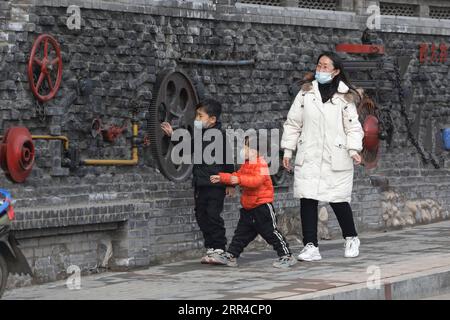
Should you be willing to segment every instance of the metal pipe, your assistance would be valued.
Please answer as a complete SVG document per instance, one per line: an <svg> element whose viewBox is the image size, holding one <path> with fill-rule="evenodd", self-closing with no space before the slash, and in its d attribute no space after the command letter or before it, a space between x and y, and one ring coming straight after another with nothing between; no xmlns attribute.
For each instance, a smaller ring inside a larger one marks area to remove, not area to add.
<svg viewBox="0 0 450 320"><path fill-rule="evenodd" d="M100 166L112 166L117 165L130 166L137 165L139 160L138 155L138 149L136 140L138 136L138 126L136 122L133 122L132 127L133 134L132 153L132 159L130 160L123 160L113 159L109 160L99 159L86 159L81 161L82 166L83 165Z"/></svg>
<svg viewBox="0 0 450 320"><path fill-rule="evenodd" d="M346 70L369 70L376 69L389 70L393 70L395 66L391 63L386 61L376 60L368 61L370 60L348 60L350 61L345 61L344 60L343 65Z"/></svg>
<svg viewBox="0 0 450 320"><path fill-rule="evenodd" d="M180 58L177 60L181 63L195 64L206 65L211 65L232 66L238 66L255 64L255 60L254 59L248 60L239 60L235 61L225 60L212 60L202 59L184 58Z"/></svg>
<svg viewBox="0 0 450 320"><path fill-rule="evenodd" d="M32 139L35 140L58 140L63 141L64 149L67 150L69 149L69 140L67 137L63 136L58 136L40 135L32 135Z"/></svg>
<svg viewBox="0 0 450 320"><path fill-rule="evenodd" d="M65 136L60 136L42 135L32 135L32 139L35 140L58 140L63 141L64 149L67 150L69 149L69 139ZM3 139L3 136L0 136L0 139Z"/></svg>

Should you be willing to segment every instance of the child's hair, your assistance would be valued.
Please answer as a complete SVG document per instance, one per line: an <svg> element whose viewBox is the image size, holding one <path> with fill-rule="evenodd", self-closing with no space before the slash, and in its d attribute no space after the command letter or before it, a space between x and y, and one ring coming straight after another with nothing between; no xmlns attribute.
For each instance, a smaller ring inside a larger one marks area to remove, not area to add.
<svg viewBox="0 0 450 320"><path fill-rule="evenodd" d="M195 110L202 108L206 114L211 117L211 116L215 116L217 120L219 119L222 111L222 107L220 103L220 102L210 98L207 98L202 101L195 106Z"/></svg>

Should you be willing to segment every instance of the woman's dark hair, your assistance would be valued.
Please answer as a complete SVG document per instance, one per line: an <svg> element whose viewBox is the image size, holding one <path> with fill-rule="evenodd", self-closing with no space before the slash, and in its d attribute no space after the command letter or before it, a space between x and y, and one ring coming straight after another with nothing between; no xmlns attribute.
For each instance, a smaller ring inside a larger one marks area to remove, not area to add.
<svg viewBox="0 0 450 320"><path fill-rule="evenodd" d="M325 56L329 58L332 61L334 68L340 70L339 74L333 78L330 89L329 93L329 97L326 97L326 101L332 97L337 92L340 80L348 86L350 90L354 92L361 98L359 93L356 89L350 82L344 69L343 62L340 56L333 52L327 51L319 55L316 65L317 65L322 57Z"/></svg>

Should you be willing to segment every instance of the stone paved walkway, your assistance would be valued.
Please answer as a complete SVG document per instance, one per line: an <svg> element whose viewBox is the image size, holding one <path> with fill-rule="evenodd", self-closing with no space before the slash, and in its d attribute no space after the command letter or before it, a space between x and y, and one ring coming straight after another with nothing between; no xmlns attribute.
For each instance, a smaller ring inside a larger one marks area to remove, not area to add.
<svg viewBox="0 0 450 320"><path fill-rule="evenodd" d="M274 269L271 265L276 256L272 250L244 253L239 262L239 268L203 265L196 260L191 260L152 267L131 272L107 273L82 277L81 290L69 290L64 281L10 290L5 293L4 299L208 299L303 299L324 290L345 288L357 284L365 284L374 277L378 270L383 284L393 277L412 275L416 273L450 270L450 221L386 233L361 235L361 255L354 259L343 258L343 240L321 241L320 247L323 260L319 262L300 262L288 270ZM293 246L294 251L297 255L301 247Z"/></svg>

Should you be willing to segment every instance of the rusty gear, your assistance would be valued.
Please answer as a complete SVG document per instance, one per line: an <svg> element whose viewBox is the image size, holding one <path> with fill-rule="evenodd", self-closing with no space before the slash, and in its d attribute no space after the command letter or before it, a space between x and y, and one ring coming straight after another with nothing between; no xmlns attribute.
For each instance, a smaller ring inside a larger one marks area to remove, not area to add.
<svg viewBox="0 0 450 320"><path fill-rule="evenodd" d="M380 126L378 118L378 110L374 102L367 94L363 93L361 102L358 105L358 110L359 120L362 126L364 132L363 145L363 149L361 153L363 163L366 169L371 169L376 167L380 156Z"/></svg>
<svg viewBox="0 0 450 320"><path fill-rule="evenodd" d="M14 182L20 183L24 182L31 172L34 164L35 156L35 148L32 139L32 137L28 129L24 127L11 127L6 132L3 138L3 140L0 146L0 163L3 170L4 170L7 177Z"/></svg>
<svg viewBox="0 0 450 320"><path fill-rule="evenodd" d="M167 178L173 181L183 181L191 175L193 164L174 164L171 159L171 154L174 144L169 137L165 135L161 128L161 122L169 122L174 130L181 128L188 130L192 135L193 131L193 124L195 117L195 107L198 103L199 99L194 86L192 82L186 74L180 71L167 70L158 75L154 92L156 93L153 97L149 111L148 128L148 133L151 141L150 148L160 170Z"/></svg>

